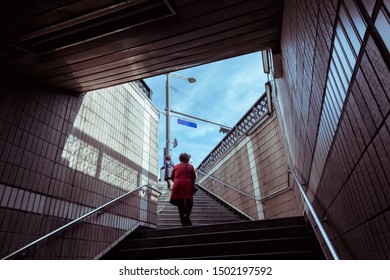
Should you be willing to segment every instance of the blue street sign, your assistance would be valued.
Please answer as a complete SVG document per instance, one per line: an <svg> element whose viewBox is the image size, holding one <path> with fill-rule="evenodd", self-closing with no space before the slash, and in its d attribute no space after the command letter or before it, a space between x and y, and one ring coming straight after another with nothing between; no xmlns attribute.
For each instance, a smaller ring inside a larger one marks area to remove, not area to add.
<svg viewBox="0 0 390 280"><path fill-rule="evenodd" d="M180 119L177 119L178 124L179 124L195 128L197 128L197 124L193 122L188 121Z"/></svg>

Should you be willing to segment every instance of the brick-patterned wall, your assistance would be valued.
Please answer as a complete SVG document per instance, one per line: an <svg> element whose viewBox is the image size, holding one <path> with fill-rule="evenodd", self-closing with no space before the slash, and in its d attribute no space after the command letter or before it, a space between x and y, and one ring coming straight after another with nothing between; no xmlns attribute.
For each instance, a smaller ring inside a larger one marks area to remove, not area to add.
<svg viewBox="0 0 390 280"><path fill-rule="evenodd" d="M297 216L302 213L302 209L299 209L296 195L292 189L285 189L289 183L286 154L281 136L276 114L272 114L263 124L248 135L242 136L236 144L206 173L213 177L200 175L198 180L200 184L208 189L218 196L222 198L254 219L264 219ZM270 197L262 202L256 202L256 200L232 189L217 181L222 181L259 200L280 190L285 190L277 195Z"/></svg>
<svg viewBox="0 0 390 280"><path fill-rule="evenodd" d="M1 87L0 99L0 256L5 256L74 219L139 186L146 183L157 185L157 112L150 102L130 84L88 93L84 96L77 97L62 93L30 87ZM45 259L89 259L96 256L134 228L141 219L144 223L155 224L156 202L151 193L137 192L99 214L92 216L84 221L28 250L26 258ZM144 138L149 140L146 148ZM146 198L150 203L143 203Z"/></svg>
<svg viewBox="0 0 390 280"><path fill-rule="evenodd" d="M283 78L276 81L276 90L274 94L281 117L284 139L288 149L289 163L308 188L307 192L321 218L327 218L328 222L323 224L332 239L341 258L348 259L390 259L390 214L389 210L390 196L390 159L389 114L390 110L389 39L389 22L384 15L389 11L389 1L337 0L312 1L286 0L284 6L283 25L281 39Z"/></svg>
<svg viewBox="0 0 390 280"><path fill-rule="evenodd" d="M252 135L253 151L259 184L260 197L264 198L268 195L275 193L289 186L290 180L288 170L287 159L278 121L275 113L267 124L262 127ZM302 214L302 210L299 206L296 194L291 188L289 191L284 192L264 201L262 208L264 212L264 218L277 218L294 216L298 216Z"/></svg>

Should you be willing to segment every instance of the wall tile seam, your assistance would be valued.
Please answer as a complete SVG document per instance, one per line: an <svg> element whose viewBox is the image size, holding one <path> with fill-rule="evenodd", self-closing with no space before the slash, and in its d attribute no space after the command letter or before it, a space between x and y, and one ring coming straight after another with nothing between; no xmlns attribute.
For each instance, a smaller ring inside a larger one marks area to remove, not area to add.
<svg viewBox="0 0 390 280"><path fill-rule="evenodd" d="M362 64L359 68L359 70L356 76L360 75L364 78L362 79L356 79L357 83L357 85L361 91L362 92L367 92L371 93L371 98L375 101L376 109L380 109L378 110L372 110L373 106L369 106L369 111L372 116L373 119L377 119L372 115L372 111L377 111L379 112L381 117L382 117L387 114L390 109L389 108L387 112L384 112L382 107L378 102L377 97L375 94L376 90L373 89L371 83L370 84L371 79L367 78L367 74L361 66L363 65L365 66L368 64L363 64L365 61L363 60L368 60L370 64L370 68L373 67L372 60L368 55L366 49L362 57ZM382 89L382 92L385 92L385 88L382 83L375 70L374 68L374 72L373 75L375 75L376 79L375 83L379 83ZM367 97L364 93L363 97L368 107ZM389 95L388 93L386 97L388 102L389 102ZM370 90L366 90L367 87ZM367 38L370 39L371 37Z"/></svg>
<svg viewBox="0 0 390 280"><path fill-rule="evenodd" d="M67 216L61 215L60 216L59 209L63 203L73 205L73 207L69 207L69 211L71 210L73 211L72 216L77 213L73 212L77 211L82 217L82 214L93 210L93 208L88 207L72 202L57 199L53 199L45 196L23 190L16 190L11 188L11 191L7 205L1 205L1 206L14 210L21 211L24 213L33 213L43 215L47 215L50 217L55 217L61 219L66 219L70 220L73 218L69 217L70 212L65 215ZM8 205L10 200L13 193L15 197L14 201L17 201L16 197L18 194L23 198L27 194L29 199L35 200L33 202L29 202L26 206L26 209L22 209L22 203L19 208L14 208L15 204L13 205ZM44 206L47 201L50 205L54 205L55 209L50 206L52 210L51 211L48 209L49 212L45 213ZM116 218L125 217L125 216L118 213L114 214L108 212L104 212ZM75 215L73 219L77 218ZM90 217L85 219L91 219Z"/></svg>
<svg viewBox="0 0 390 280"><path fill-rule="evenodd" d="M280 175L274 176L268 180L261 180L260 178L260 181L262 184L265 190L268 189L273 189L279 186L287 186L288 180L288 173L287 171L285 172L278 174Z"/></svg>
<svg viewBox="0 0 390 280"><path fill-rule="evenodd" d="M353 219L355 215L351 215L352 219L348 219L347 222L348 225L346 225L342 228L345 228L338 233L342 235L349 231L353 231L355 229L360 226L360 222L359 224L356 219ZM351 208L353 207L351 206L355 206L355 200L354 200L351 202L348 200L349 203L346 205L345 206L346 208L349 204L350 207L350 209L354 214L358 212L356 208L356 207ZM344 194L344 197L348 197L348 195ZM340 198L341 202L343 202L343 198ZM346 212L348 211L346 210L345 210ZM358 215L361 216L361 214Z"/></svg>
<svg viewBox="0 0 390 280"><path fill-rule="evenodd" d="M283 144L282 141L278 143L273 147L278 150L274 150L270 149L265 152L266 153L259 154L255 156L255 161L259 166L263 165L267 165L270 163L276 162L280 160L284 157L285 157L285 149Z"/></svg>
<svg viewBox="0 0 390 280"><path fill-rule="evenodd" d="M368 32L366 32L365 40L363 40L358 57L355 63L354 69L349 85L345 99L343 103L343 107L339 118L338 124L334 133L334 136L331 144L329 148L328 153L327 159L325 159L324 166L325 166L328 161L330 155L334 146L334 141L340 127L340 122L345 114L345 107L348 102L348 98L351 94L352 85L354 84L356 75L357 72L360 67L360 63L362 59L362 55L365 51L365 47L367 43L367 37ZM332 43L334 40L335 33L335 29L334 28ZM337 23L339 19L338 13L336 17ZM323 108L323 103L324 105L323 100L322 104L321 108ZM329 63L327 72L329 72ZM337 28L337 24L333 27ZM325 96L325 93L323 96L324 101ZM332 44L332 49L334 46L334 44ZM310 178L308 178L308 181L310 181ZM321 112L322 112L323 109L321 109ZM316 148L317 144L315 144ZM317 139L316 142L314 143L317 143ZM320 178L319 183L321 180ZM314 156L313 159L314 161ZM313 166L313 161L312 164Z"/></svg>
<svg viewBox="0 0 390 280"><path fill-rule="evenodd" d="M297 208L295 201L295 199L287 199L289 200L282 201L277 204L275 204L269 203L273 201L265 201L264 204L264 211L277 213L279 215L286 213L290 213L291 211L292 210Z"/></svg>
<svg viewBox="0 0 390 280"><path fill-rule="evenodd" d="M259 162L259 164L266 162L274 162L280 160L280 159L285 157L284 146L284 145L283 141L279 141L273 145L273 148L277 147L275 148L278 150L269 149L259 154L254 151L255 155L255 161Z"/></svg>
<svg viewBox="0 0 390 280"><path fill-rule="evenodd" d="M281 136L279 132L276 133L270 138L265 141L262 141L262 139L259 140L255 138L252 138L252 141L256 141L255 142L253 146L254 148L254 152L256 152L260 150L265 151L271 148L276 144L276 143L281 141Z"/></svg>
<svg viewBox="0 0 390 280"><path fill-rule="evenodd" d="M355 171L357 167L360 163L362 161L363 157L368 151L368 149L371 144L374 145L373 143L376 137L378 137L379 133L379 132L385 123L385 119L390 116L390 113L388 113L388 116L384 118L384 120L381 124L379 128L377 130L375 134L370 140L368 144L362 152L356 162L352 168L350 168L350 172L347 176L347 177L344 181L340 187L339 193L343 188L348 181L349 179ZM330 208L332 204L331 203L327 209L329 209ZM321 178L320 183L322 180ZM336 196L335 199L337 196L336 194Z"/></svg>
<svg viewBox="0 0 390 280"><path fill-rule="evenodd" d="M351 234L356 234L357 236L356 232L360 230L366 230L371 234L360 234L359 237L362 238L369 236L371 237L375 236L372 233L370 223L374 223L377 222L380 217L380 215L378 215L378 216L372 219L365 221L365 222L358 225L335 237L335 240L342 240L346 238L347 239L346 237ZM384 241L383 238L378 241L380 242L382 247L384 248L383 245L383 243L385 240ZM377 240L372 242L375 244L378 244ZM371 242L371 241L366 239L370 244ZM373 245L371 243L370 247L372 248ZM360 242L362 241L358 242L356 243L362 243Z"/></svg>

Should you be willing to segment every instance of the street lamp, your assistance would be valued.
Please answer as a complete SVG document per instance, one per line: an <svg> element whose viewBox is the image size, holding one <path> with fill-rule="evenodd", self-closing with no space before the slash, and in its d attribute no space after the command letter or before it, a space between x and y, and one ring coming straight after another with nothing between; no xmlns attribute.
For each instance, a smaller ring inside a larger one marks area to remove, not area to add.
<svg viewBox="0 0 390 280"><path fill-rule="evenodd" d="M170 155L170 88L169 77L171 77L186 80L190 83L195 83L196 79L192 77L189 78L178 74L173 73L170 73L166 74L166 145L164 153L164 160L167 155Z"/></svg>

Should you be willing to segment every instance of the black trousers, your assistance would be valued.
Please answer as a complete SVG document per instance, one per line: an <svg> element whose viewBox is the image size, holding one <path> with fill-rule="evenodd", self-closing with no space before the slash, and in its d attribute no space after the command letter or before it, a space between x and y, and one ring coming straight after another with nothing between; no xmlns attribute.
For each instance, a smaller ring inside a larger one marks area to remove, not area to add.
<svg viewBox="0 0 390 280"><path fill-rule="evenodd" d="M192 223L190 219L191 210L192 212L193 203L190 199L186 198L188 199L179 199L175 200L173 204L177 206L179 211L180 219L183 227L184 226L190 226L193 224Z"/></svg>
<svg viewBox="0 0 390 280"><path fill-rule="evenodd" d="M172 183L171 179L168 179L166 180L167 184L167 188L169 191L172 187Z"/></svg>

